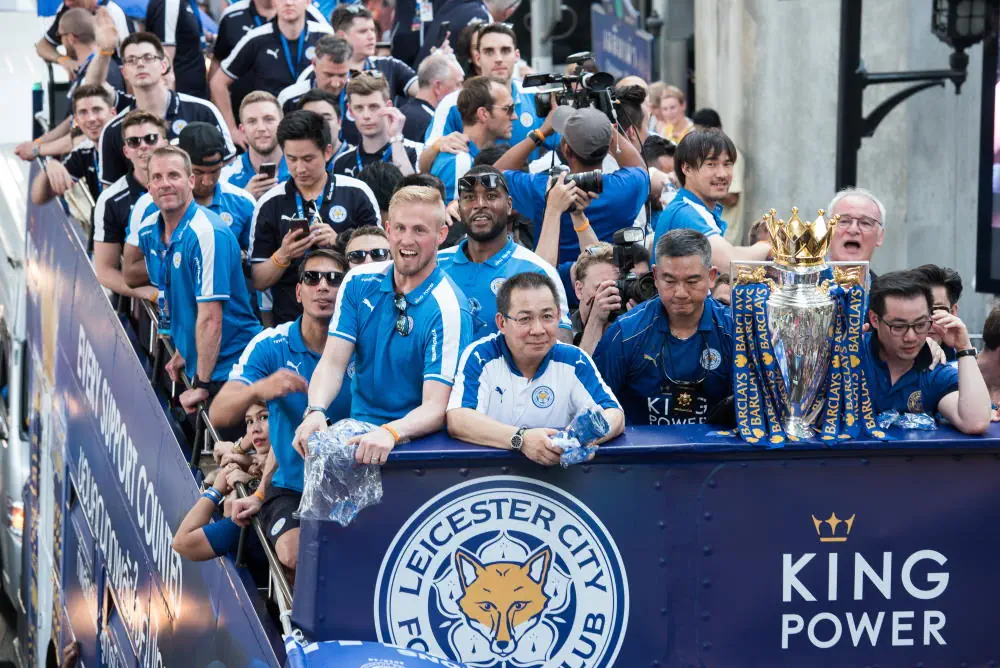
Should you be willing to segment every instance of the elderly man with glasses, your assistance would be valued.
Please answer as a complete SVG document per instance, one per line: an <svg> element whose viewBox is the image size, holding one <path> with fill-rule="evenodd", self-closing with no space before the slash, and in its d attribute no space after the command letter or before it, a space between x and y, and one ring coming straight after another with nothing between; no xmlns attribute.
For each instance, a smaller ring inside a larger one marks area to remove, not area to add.
<svg viewBox="0 0 1000 668"><path fill-rule="evenodd" d="M520 452L539 465L552 466L560 461L561 449L552 443L550 436L584 410L596 408L602 411L611 428L603 442L623 432L625 418L621 405L601 377L589 355L580 348L557 341L561 312L556 282L544 274L525 272L509 278L498 291L496 321L498 332L476 342L464 352L448 406L448 429L451 436L473 443Z"/></svg>
<svg viewBox="0 0 1000 668"><path fill-rule="evenodd" d="M829 252L829 260L834 261L871 261L874 252L883 242L886 211L884 206L873 193L861 188L848 188L837 193L828 207L828 216L840 215L840 219L836 228Z"/></svg>
<svg viewBox="0 0 1000 668"><path fill-rule="evenodd" d="M360 265L349 272L341 290L341 298L332 319L324 352L309 388L309 401L293 445L304 454L308 437L326 426L326 408L341 389L343 374L353 354L356 373L352 387L352 425L341 425L357 434L347 442L357 445L355 460L363 464L384 464L395 445L441 429L460 354L469 341L473 329L465 296L437 264L437 247L448 234L444 204L437 189L410 185L397 191L390 202L387 225L393 261Z"/></svg>
<svg viewBox="0 0 1000 668"><path fill-rule="evenodd" d="M976 350L971 344L967 328L959 318L944 310L934 310L932 290L919 273L911 271L885 273L873 282L868 316L871 332L865 335L870 348L866 371L871 396L877 413L893 410L903 413L941 414L959 431L969 434L983 434L990 425L991 407L989 391L976 361ZM931 367L931 354L925 337L933 331L943 344L956 350L957 364Z"/></svg>

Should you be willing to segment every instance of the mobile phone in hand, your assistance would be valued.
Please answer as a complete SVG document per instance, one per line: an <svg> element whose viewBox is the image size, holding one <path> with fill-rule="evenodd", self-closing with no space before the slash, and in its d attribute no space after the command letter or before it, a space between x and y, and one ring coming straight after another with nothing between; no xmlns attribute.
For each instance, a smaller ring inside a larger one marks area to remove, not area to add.
<svg viewBox="0 0 1000 668"><path fill-rule="evenodd" d="M272 162L264 163L260 164L259 174L266 178L275 178L277 170L277 164Z"/></svg>
<svg viewBox="0 0 1000 668"><path fill-rule="evenodd" d="M308 236L310 233L310 228L309 221L304 218L294 218L290 224L290 231L295 231L297 230L302 232L304 236Z"/></svg>

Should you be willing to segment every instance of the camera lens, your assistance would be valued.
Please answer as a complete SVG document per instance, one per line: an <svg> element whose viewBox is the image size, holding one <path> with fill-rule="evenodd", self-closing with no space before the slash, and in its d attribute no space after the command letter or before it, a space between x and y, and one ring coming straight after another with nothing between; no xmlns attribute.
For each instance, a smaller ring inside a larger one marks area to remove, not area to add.
<svg viewBox="0 0 1000 668"><path fill-rule="evenodd" d="M599 194L603 192L603 175L601 170L592 170L590 171L566 175L566 181L573 181L578 187L587 192Z"/></svg>

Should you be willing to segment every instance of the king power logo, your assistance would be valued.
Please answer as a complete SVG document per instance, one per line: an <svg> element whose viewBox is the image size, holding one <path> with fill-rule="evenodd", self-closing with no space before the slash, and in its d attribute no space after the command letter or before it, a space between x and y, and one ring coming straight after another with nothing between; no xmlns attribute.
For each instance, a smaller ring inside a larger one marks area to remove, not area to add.
<svg viewBox="0 0 1000 668"><path fill-rule="evenodd" d="M500 476L477 479L452 487L427 502L399 530L382 563L375 594L375 619L379 641L452 659L477 668L573 668L613 666L625 636L628 619L628 583L621 556L609 531L582 502L556 487L529 478Z"/></svg>
<svg viewBox="0 0 1000 668"><path fill-rule="evenodd" d="M858 544L865 529L863 519L854 514L842 518L832 511L827 519L811 515L819 550L802 554L783 553L781 567L782 575L780 641L782 650L799 650L810 646L820 649L849 646L857 648L890 646L895 647L945 645L946 614L933 603L948 589L947 556L931 548L904 553L889 551L879 553L851 551L851 540Z"/></svg>

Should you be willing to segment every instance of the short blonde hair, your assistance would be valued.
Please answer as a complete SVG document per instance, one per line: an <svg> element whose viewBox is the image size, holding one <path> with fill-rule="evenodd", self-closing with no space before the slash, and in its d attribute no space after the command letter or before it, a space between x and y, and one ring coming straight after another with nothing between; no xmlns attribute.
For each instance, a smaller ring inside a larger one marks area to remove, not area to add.
<svg viewBox="0 0 1000 668"><path fill-rule="evenodd" d="M351 77L347 84L346 90L349 102L350 96L354 95L365 96L377 93L381 93L386 101L390 101L390 93L387 81L379 70L371 70L362 72Z"/></svg>
<svg viewBox="0 0 1000 668"><path fill-rule="evenodd" d="M175 145L168 145L155 149L150 156L150 162L155 158L160 158L173 156L181 158L187 175L190 176L193 172L191 158L187 152Z"/></svg>
<svg viewBox="0 0 1000 668"><path fill-rule="evenodd" d="M257 103L264 102L273 104L277 107L279 118L282 116L282 108L277 98L272 94L266 91L260 90L255 90L246 95L240 103L239 112L241 117L246 106Z"/></svg>
<svg viewBox="0 0 1000 668"><path fill-rule="evenodd" d="M653 107L659 107L662 96L667 87L667 84L661 81L656 81L649 86L648 93L648 99Z"/></svg>
<svg viewBox="0 0 1000 668"><path fill-rule="evenodd" d="M679 103L684 104L686 103L686 97L683 91L678 87L671 85L666 85L660 94L659 100L661 101L666 98L675 98Z"/></svg>
<svg viewBox="0 0 1000 668"><path fill-rule="evenodd" d="M439 215L435 216L438 225L444 225L446 221L446 212L444 203L439 191L435 188L424 186L406 186L394 193L390 201L388 211L388 220L391 221L395 218L395 214L399 209L408 207L417 204L435 205L438 210Z"/></svg>
<svg viewBox="0 0 1000 668"><path fill-rule="evenodd" d="M602 242L587 247L581 253L573 267L573 280L583 282L590 268L596 264L603 263L614 265L613 252L613 248L610 243Z"/></svg>

